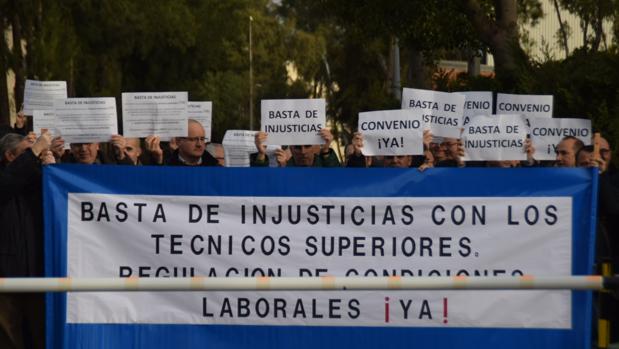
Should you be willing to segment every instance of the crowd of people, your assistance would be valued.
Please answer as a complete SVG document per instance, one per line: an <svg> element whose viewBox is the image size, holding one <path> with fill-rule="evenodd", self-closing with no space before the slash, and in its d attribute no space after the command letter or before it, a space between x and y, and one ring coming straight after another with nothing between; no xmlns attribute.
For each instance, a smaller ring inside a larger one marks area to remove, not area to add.
<svg viewBox="0 0 619 349"><path fill-rule="evenodd" d="M172 166L224 166L224 148L219 144L206 144L204 127L196 120L188 120L188 135L163 142L156 136L139 139L114 135L108 143L71 143L67 150L62 137L53 137L45 129L38 135L27 131L26 118L20 114L15 125L0 130L0 277L22 277L43 276L43 228L41 166L58 163L70 163L88 165L102 164ZM323 144L282 146L272 154L279 167L380 167L417 168L421 171L434 167L578 167L597 167L599 171L599 192L598 259L619 267L619 238L617 230L619 226L619 175L612 161L612 152L607 139L599 138L599 149L584 145L582 141L573 137L566 137L556 146L556 162L537 161L533 158L534 146L528 139L523 150L527 155L527 161L503 161L471 162L463 161L464 150L459 139L445 138L435 143L429 130L423 133L424 155L369 157L363 155L363 134L355 133L345 152L347 157L341 162L331 147L333 136L328 128L320 131ZM0 348L43 347L44 316L44 303L42 294L0 294ZM269 134L258 132L255 137L256 152L250 155L251 167L269 166L266 142Z"/></svg>

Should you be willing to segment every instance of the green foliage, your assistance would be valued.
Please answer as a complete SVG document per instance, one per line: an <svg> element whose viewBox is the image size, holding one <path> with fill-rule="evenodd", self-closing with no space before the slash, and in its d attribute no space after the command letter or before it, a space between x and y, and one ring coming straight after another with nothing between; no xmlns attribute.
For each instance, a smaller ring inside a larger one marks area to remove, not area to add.
<svg viewBox="0 0 619 349"><path fill-rule="evenodd" d="M325 39L298 30L293 23L283 21L275 15L273 6L269 0L157 0L69 0L57 1L25 0L17 6L10 7L16 0L6 0L8 11L1 14L6 21L17 12L25 28L23 35L28 51L26 77L47 80L68 80L70 96L120 96L122 92L153 91L189 91L191 100L213 100L213 139L219 142L227 128L244 129L248 127L249 93L249 17L253 16L254 98L256 119L259 120L259 100L265 98L306 97L311 95L315 86L310 83L319 73L325 45ZM296 82L289 82L285 65L293 61L302 79ZM21 63L13 59L10 66Z"/></svg>
<svg viewBox="0 0 619 349"><path fill-rule="evenodd" d="M582 117L591 119L593 127L601 132L616 148L619 143L619 68L619 55L607 52L588 52L584 50L578 50L566 60L557 62L549 62L539 66L535 72L537 77L531 85L532 92L553 94L555 99L555 107L554 114L558 117Z"/></svg>

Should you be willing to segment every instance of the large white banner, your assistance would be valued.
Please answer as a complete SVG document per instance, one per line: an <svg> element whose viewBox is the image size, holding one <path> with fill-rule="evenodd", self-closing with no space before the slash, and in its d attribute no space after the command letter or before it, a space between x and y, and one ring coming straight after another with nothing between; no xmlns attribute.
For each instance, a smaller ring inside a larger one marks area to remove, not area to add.
<svg viewBox="0 0 619 349"><path fill-rule="evenodd" d="M537 160L555 160L556 156L555 151L557 146L561 139L567 136L572 136L582 140L585 145L590 145L592 139L591 120L586 119L566 118L530 118L529 121L531 125L530 132L533 145L535 148L534 158Z"/></svg>
<svg viewBox="0 0 619 349"><path fill-rule="evenodd" d="M463 111L465 99L464 95L444 92L427 90L404 88L402 98L402 109L411 109L416 115L420 115L425 124L425 129L430 129L433 135L439 137L443 137L460 138Z"/></svg>
<svg viewBox="0 0 619 349"><path fill-rule="evenodd" d="M68 200L68 236L67 273L68 277L281 276L507 276L514 275L555 276L570 275L572 264L572 203L570 197L434 197L430 198L382 197L273 197L122 195L86 193L71 193ZM567 329L571 327L571 293L567 291L428 291L316 292L169 292L69 293L67 297L67 323L218 324L348 326L444 326L447 322L450 327L518 327Z"/></svg>

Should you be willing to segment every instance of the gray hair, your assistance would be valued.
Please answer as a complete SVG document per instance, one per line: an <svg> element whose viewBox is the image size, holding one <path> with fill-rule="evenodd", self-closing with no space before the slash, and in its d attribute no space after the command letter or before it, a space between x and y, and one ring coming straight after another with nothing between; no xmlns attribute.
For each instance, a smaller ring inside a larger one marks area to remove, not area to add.
<svg viewBox="0 0 619 349"><path fill-rule="evenodd" d="M9 133L0 138L0 160L3 161L5 160L5 154L7 151L14 152L18 148L20 144L24 139L25 137L21 135L13 133Z"/></svg>

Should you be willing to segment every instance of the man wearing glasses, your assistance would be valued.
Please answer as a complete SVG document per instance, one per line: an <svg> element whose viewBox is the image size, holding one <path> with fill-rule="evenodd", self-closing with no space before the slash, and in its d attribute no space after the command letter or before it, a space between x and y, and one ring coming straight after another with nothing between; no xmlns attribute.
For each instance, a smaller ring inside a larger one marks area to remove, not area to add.
<svg viewBox="0 0 619 349"><path fill-rule="evenodd" d="M218 161L210 153L206 151L206 144L205 131L203 127L198 121L189 118L188 125L188 137L179 137L176 139L178 147L167 160L164 164L171 166L219 166Z"/></svg>
<svg viewBox="0 0 619 349"><path fill-rule="evenodd" d="M329 129L324 128L319 132L324 142L322 145L294 145L290 147L292 155L288 160L284 149L278 149L275 153L279 167L339 167L340 163L334 151L329 147L333 140L333 136ZM264 144L268 136L266 132L258 132L255 137L255 142L258 152L251 154L250 161L252 167L264 167L268 166L269 162L266 152L266 145Z"/></svg>

